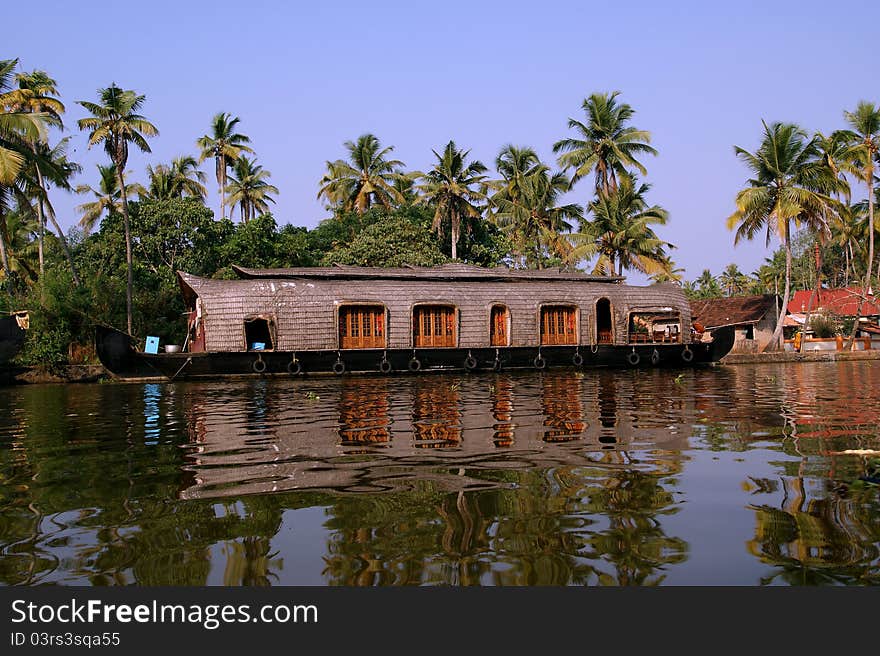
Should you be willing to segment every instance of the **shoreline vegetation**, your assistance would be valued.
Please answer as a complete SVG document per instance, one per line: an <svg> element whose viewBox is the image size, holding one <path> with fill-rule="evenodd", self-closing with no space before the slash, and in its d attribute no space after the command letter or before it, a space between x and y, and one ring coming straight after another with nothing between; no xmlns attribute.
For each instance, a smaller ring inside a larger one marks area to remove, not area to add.
<svg viewBox="0 0 880 656"><path fill-rule="evenodd" d="M733 241L777 238L781 246L750 276L731 263L717 277L708 270L695 280L685 282L671 255L676 246L660 237L671 217L663 207L651 203L646 164L656 153L649 132L634 125L635 110L616 91L591 93L567 120L560 116L559 140L552 145L557 160L544 163L529 145L501 145L491 169L452 139L434 150L430 170L410 170L375 134L364 134L344 144L344 155L315 172L317 195L324 203L327 216L312 229L277 222L270 209L279 193L236 115L221 111L205 122L206 134L193 136L190 149L168 163L152 162L143 172L126 170L130 148L150 154L150 139L159 135L145 96L113 84L98 90L94 99L75 101L88 114L73 126L64 123L66 109L56 81L44 70L25 71L17 59L0 60L0 312L30 310L31 322L24 347L12 366L62 372L69 366L95 363L92 327L96 322L125 329L134 336L159 335L165 343L181 343L185 332L184 310L174 273L180 269L204 277L232 278L232 263L247 267L437 265L452 261L529 269L560 267L616 276L638 271L654 282L680 283L691 298L764 293L781 294L784 308L793 290L855 285L869 291L877 284L874 257L874 204L879 199L875 173L880 143L880 108L867 101L844 113L838 130L810 135L793 123L764 123L758 149L732 148L747 170L743 188L731 202L731 216L708 218L733 232ZM72 140L83 138L106 153L106 163L86 172L70 158ZM51 202L58 192L81 196L75 227L65 232ZM199 166L212 162L220 218L207 206L209 177ZM834 330L854 338L857 322L835 322ZM782 318L770 347L782 349ZM80 173L87 182L73 185Z"/></svg>

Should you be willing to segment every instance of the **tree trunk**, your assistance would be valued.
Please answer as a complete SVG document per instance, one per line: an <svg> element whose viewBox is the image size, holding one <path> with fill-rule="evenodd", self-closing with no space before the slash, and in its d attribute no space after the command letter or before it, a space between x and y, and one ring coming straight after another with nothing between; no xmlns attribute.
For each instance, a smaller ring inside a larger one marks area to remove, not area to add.
<svg viewBox="0 0 880 656"><path fill-rule="evenodd" d="M810 325L813 303L815 298L817 306L821 303L820 297L821 283L821 254L818 240L814 245L814 253L816 273L816 283L809 300L805 317L804 330ZM805 345L805 339L802 339L799 352L803 352Z"/></svg>
<svg viewBox="0 0 880 656"><path fill-rule="evenodd" d="M457 245L460 229L460 224L457 213L453 212L451 219L451 256L453 260L457 260Z"/></svg>
<svg viewBox="0 0 880 656"><path fill-rule="evenodd" d="M786 267L785 284L782 304L777 321L777 325L771 338L764 350L782 350L782 340L784 320L786 315L787 308L790 298L792 255L790 239L790 226L788 221L786 221L784 235L784 244L786 256Z"/></svg>
<svg viewBox="0 0 880 656"><path fill-rule="evenodd" d="M860 296L854 323L846 348L851 351L859 328L859 320L861 316L864 302L867 299L868 291L872 289L871 285L872 281L872 270L874 254L874 219L873 221L874 209L873 168L871 166L867 176L868 204L868 232L869 236L868 243L869 244L865 282Z"/></svg>
<svg viewBox="0 0 880 656"><path fill-rule="evenodd" d="M120 161L116 165L117 182L119 186L121 194L126 248L127 278L126 303L127 303L127 331L130 336L132 333L132 301L133 279L133 270L131 244L129 215L127 204L127 197L122 169L124 167Z"/></svg>
<svg viewBox="0 0 880 656"><path fill-rule="evenodd" d="M2 265L2 269L6 279L8 279L10 274L10 268L5 237L6 227L5 219L0 211L0 265Z"/></svg>

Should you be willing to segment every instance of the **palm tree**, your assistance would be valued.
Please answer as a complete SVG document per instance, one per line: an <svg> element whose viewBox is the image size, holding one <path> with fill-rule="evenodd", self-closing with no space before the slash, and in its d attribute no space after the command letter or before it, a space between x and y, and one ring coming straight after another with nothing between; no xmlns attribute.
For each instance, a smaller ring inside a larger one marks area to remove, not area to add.
<svg viewBox="0 0 880 656"><path fill-rule="evenodd" d="M40 276L43 272L42 238L45 226L45 221L47 217L54 227L71 270L74 285L78 286L80 282L71 251L63 230L57 220L48 192L51 186L71 192L71 178L82 170L80 165L67 159L67 150L71 137L64 137L52 148L45 141L33 144L33 158L32 165L27 167L25 178L33 196L37 197Z"/></svg>
<svg viewBox="0 0 880 656"><path fill-rule="evenodd" d="M724 291L725 295L729 297L736 296L743 294L747 288L749 283L749 278L739 268L735 263L731 263L724 269L719 277L719 282Z"/></svg>
<svg viewBox="0 0 880 656"><path fill-rule="evenodd" d="M204 185L205 175L198 167L196 159L191 156L181 156L174 159L171 166L160 164L155 167L147 165L148 185L142 197L154 200L178 199L188 197L204 201L206 196L206 190Z"/></svg>
<svg viewBox="0 0 880 656"><path fill-rule="evenodd" d="M122 196L119 189L115 166L111 164L106 166L98 165L99 181L97 189L85 184L78 185L75 189L76 194L90 194L92 200L77 206L76 210L82 214L79 223L86 233L90 232L103 217L122 212ZM126 189L126 195L139 195L145 198L151 198L150 193L138 183L129 183Z"/></svg>
<svg viewBox="0 0 880 656"><path fill-rule="evenodd" d="M700 276L694 282L700 298L713 298L722 296L722 291L717 278L713 275L709 269L704 269Z"/></svg>
<svg viewBox="0 0 880 656"><path fill-rule="evenodd" d="M16 274L29 283L33 282L37 276L35 268L38 253L34 247L36 243L34 238L38 228L37 223L34 219L32 209L29 205L6 212L4 225L2 227L4 239L7 243L10 271Z"/></svg>
<svg viewBox="0 0 880 656"><path fill-rule="evenodd" d="M215 173L218 184L220 203L220 212L221 218L225 218L225 209L227 177L228 168L244 153L251 153L255 152L247 145L251 142L248 136L234 132L240 119L224 112L220 112L213 117L211 125L211 133L203 136L197 140L197 146L201 149L199 163L212 156L215 161Z"/></svg>
<svg viewBox="0 0 880 656"><path fill-rule="evenodd" d="M4 274L8 276L11 270L4 233L5 216L11 209L14 197L20 204L24 197L19 182L19 175L26 163L32 156L31 143L45 140L48 118L45 113L28 111L28 101L34 96L30 89L12 88L12 80L13 72L18 63L17 59L0 61L0 264Z"/></svg>
<svg viewBox="0 0 880 656"><path fill-rule="evenodd" d="M519 147L508 144L502 148L495 161L495 167L502 179L488 182L486 187L496 190L490 200L491 205L502 200L516 201L520 194L524 178L546 165L541 163L536 152L531 147Z"/></svg>
<svg viewBox="0 0 880 656"><path fill-rule="evenodd" d="M441 154L432 150L437 160L433 168L427 174L420 174L421 182L417 187L422 194L416 202L435 206L435 212L432 228L441 236L443 223L448 221L451 229L451 258L457 260L457 246L461 230L462 221L466 222L470 219L479 219L482 215L482 209L476 204L486 199L486 195L480 188L487 178L482 174L488 169L478 160L466 162L470 151L461 151L451 139Z"/></svg>
<svg viewBox="0 0 880 656"><path fill-rule="evenodd" d="M581 227L581 232L571 237L576 245L569 258L575 262L587 256L591 249L599 254L593 273L615 276L623 274L625 270L633 269L649 275L664 270L668 259L665 248L674 248L671 244L658 238L651 226L655 224L662 225L668 221L668 211L657 205L649 206L644 198L651 185L638 183L634 176L625 173L618 176L617 186L608 193L600 192L588 208L594 219Z"/></svg>
<svg viewBox="0 0 880 656"><path fill-rule="evenodd" d="M43 71L36 70L30 73L20 73L15 76L20 89L27 92L26 97L21 99L19 107L20 111L30 113L38 113L45 116L46 123L61 128L63 124L61 117L65 110L63 103L57 98L58 94L56 81ZM43 243L45 227L44 206L44 198L47 194L42 172L39 166L34 166L37 180L37 192L35 199L38 227L37 233L39 268L40 276L44 275L44 258ZM29 145L35 153L39 139L31 139Z"/></svg>
<svg viewBox="0 0 880 656"><path fill-rule="evenodd" d="M318 198L324 197L330 205L346 211L355 211L359 214L365 213L374 203L389 209L395 204L404 201L399 187L403 162L386 158L393 151L393 147L381 148L378 138L371 134L363 134L354 142L349 141L344 144L349 153L348 161L338 160L326 163L327 171L321 180Z"/></svg>
<svg viewBox="0 0 880 656"><path fill-rule="evenodd" d="M792 253L791 242L791 225L805 223L814 233L827 232L829 215L837 214L837 204L829 195L841 190L842 184L821 159L816 136L810 140L802 129L791 123L763 124L764 132L760 146L754 154L735 146L735 152L750 170L752 177L748 182L749 186L738 193L736 199L737 210L727 219L728 229L736 229L735 244L744 239L752 240L759 232L766 230L767 244L774 231L783 243L786 258L785 281L782 308L787 307L790 298ZM785 312L779 314L774 333L766 348L780 348Z"/></svg>
<svg viewBox="0 0 880 656"><path fill-rule="evenodd" d="M571 220L583 221L583 210L578 204L560 204L559 199L570 187L570 181L564 173L552 173L543 163L528 167L524 175L515 174L508 179L509 185L499 190L492 198L494 208L493 219L510 236L515 248L528 267L542 268L548 256L563 260L567 259L573 247L564 234L572 230Z"/></svg>
<svg viewBox="0 0 880 656"><path fill-rule="evenodd" d="M616 102L620 91L609 93L594 93L583 101L582 107L587 117L586 123L570 117L568 127L577 131L577 137L563 139L553 144L554 153L560 153L558 161L563 170L573 169L572 185L591 172L595 172L595 188L597 193L610 194L617 186L619 177L629 168L636 168L643 176L648 172L636 157L642 154L656 155L657 151L650 144L650 133L627 125L635 112L629 104Z"/></svg>
<svg viewBox="0 0 880 656"><path fill-rule="evenodd" d="M845 111L844 116L852 130L846 133L853 144L849 152L850 160L849 173L854 174L856 178L865 183L867 192L868 250L864 290L871 289L874 254L874 200L875 162L880 152L880 109L871 102L861 101L854 112ZM861 315L862 305L865 295L861 294L857 314ZM850 339L854 338L859 324L857 319Z"/></svg>
<svg viewBox="0 0 880 656"><path fill-rule="evenodd" d="M683 276L685 272L683 268L678 268L669 256L665 256L662 269L648 276L651 281L655 284L666 283L676 283L681 285L683 280Z"/></svg>
<svg viewBox="0 0 880 656"><path fill-rule="evenodd" d="M123 90L114 83L109 87L97 90L101 102L79 101L77 102L93 116L78 120L80 130L90 130L89 147L102 142L115 167L118 187L121 191L126 248L127 274L127 328L130 335L132 331L132 260L130 227L124 171L129 152L129 142L144 152L151 152L145 137L158 136L158 129L143 116L137 113L145 101L146 97L131 90Z"/></svg>
<svg viewBox="0 0 880 656"><path fill-rule="evenodd" d="M241 216L245 223L259 214L269 213L268 203L276 202L269 194L279 194L278 189L266 181L272 174L256 163L256 159L249 159L243 156L234 164L234 173L229 185L229 194L227 201L232 206L239 204Z"/></svg>

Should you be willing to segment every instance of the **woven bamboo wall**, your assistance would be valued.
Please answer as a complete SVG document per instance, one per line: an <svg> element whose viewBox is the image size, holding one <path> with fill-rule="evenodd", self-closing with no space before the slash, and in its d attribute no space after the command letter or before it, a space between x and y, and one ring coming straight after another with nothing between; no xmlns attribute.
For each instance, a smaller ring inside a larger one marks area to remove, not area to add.
<svg viewBox="0 0 880 656"><path fill-rule="evenodd" d="M507 305L511 321L511 346L538 346L540 305L565 304L578 306L580 343L585 345L595 343L595 303L600 298L608 298L611 302L615 331L615 343L625 344L628 312L668 306L681 312L684 341L690 341L690 307L680 288L673 285L638 287L605 282L560 280L531 281L524 279L505 281L405 280L290 278L258 278L228 281L204 279L181 273L181 281L202 299L207 351L244 351L243 321L248 315L271 314L276 318L278 351L333 350L338 349L337 310L340 304L383 303L388 311L388 348L412 348L412 306L423 303L455 305L459 313L459 348L477 348L489 345L490 310L493 304Z"/></svg>

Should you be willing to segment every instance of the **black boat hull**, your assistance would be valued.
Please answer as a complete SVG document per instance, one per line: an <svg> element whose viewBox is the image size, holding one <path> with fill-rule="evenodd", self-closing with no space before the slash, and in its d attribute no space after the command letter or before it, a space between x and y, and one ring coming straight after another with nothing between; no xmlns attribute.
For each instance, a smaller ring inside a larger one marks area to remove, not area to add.
<svg viewBox="0 0 880 656"><path fill-rule="evenodd" d="M690 344L658 344L483 348L371 349L291 352L271 351L152 354L136 351L129 336L112 328L96 326L96 351L103 365L119 378L209 379L230 376L289 376L323 374L389 374L441 371L498 371L510 369L527 369L540 370L550 367L680 368L711 364L721 359L733 346L734 334L732 328L715 331L713 341Z"/></svg>
<svg viewBox="0 0 880 656"><path fill-rule="evenodd" d="M15 316L4 316L0 318L0 366L6 365L21 349L23 345L26 333L19 325Z"/></svg>

